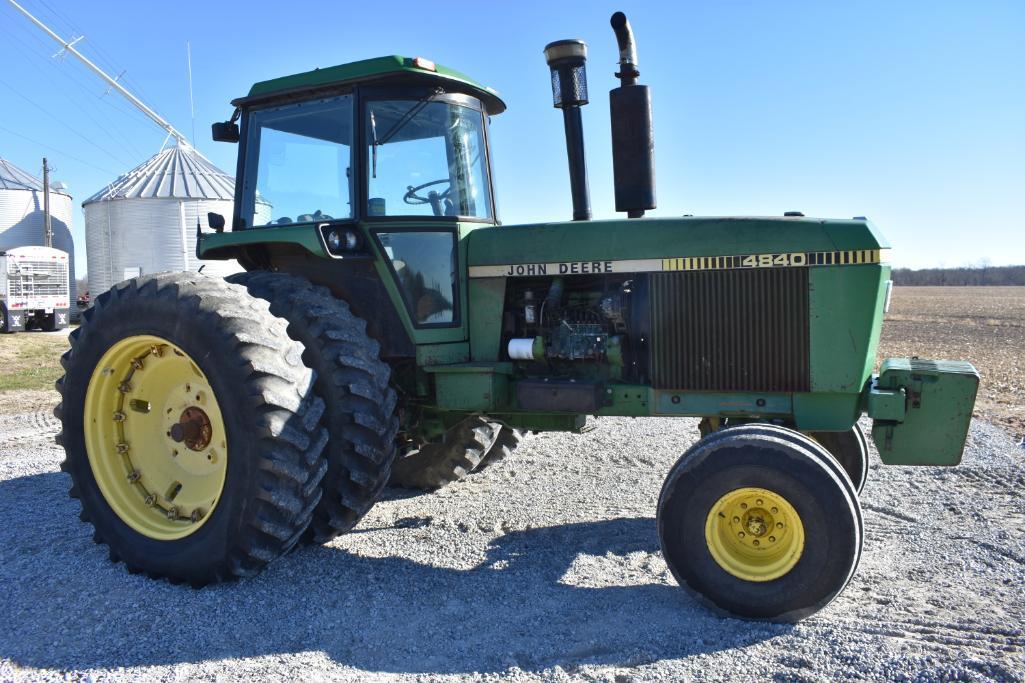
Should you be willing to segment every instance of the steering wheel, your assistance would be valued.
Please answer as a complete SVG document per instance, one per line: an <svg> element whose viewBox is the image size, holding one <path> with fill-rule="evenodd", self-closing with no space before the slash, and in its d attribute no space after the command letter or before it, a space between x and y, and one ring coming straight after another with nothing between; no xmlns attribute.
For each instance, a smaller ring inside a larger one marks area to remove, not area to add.
<svg viewBox="0 0 1025 683"><path fill-rule="evenodd" d="M451 191L451 181L447 178L443 178L425 183L418 186L408 186L407 191L403 198L404 202L411 205L415 205L430 204L436 217L445 215L443 200L447 198ZM450 185L443 192L429 191L426 197L421 196L416 193L422 189L443 183Z"/></svg>

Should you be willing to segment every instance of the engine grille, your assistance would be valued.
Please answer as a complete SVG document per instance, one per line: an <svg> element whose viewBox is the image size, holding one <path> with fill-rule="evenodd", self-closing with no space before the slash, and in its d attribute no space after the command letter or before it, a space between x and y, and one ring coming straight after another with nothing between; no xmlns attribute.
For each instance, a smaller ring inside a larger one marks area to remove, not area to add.
<svg viewBox="0 0 1025 683"><path fill-rule="evenodd" d="M807 268L767 268L763 269L656 273L651 276L652 353L652 379L655 389L686 390L786 392L810 390L808 275Z"/></svg>

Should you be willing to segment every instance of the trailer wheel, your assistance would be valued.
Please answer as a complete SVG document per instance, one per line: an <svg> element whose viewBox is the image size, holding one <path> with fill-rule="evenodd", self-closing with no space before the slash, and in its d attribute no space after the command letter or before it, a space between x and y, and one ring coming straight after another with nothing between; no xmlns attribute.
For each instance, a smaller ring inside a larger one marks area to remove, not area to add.
<svg viewBox="0 0 1025 683"><path fill-rule="evenodd" d="M509 457L520 445L527 435L525 430L514 429L506 426L493 423L494 427L500 430L492 445L487 451L484 457L474 470L474 473L480 472L488 467Z"/></svg>
<svg viewBox="0 0 1025 683"><path fill-rule="evenodd" d="M248 296L244 289L214 278L188 273L169 273L127 280L100 296L70 337L71 349L60 359L66 373L56 384L62 400L54 412L63 425L57 440L67 452L61 467L72 477L71 497L81 500L81 518L94 526L94 541L108 545L112 561L123 560L130 571L200 585L256 573L269 562L291 549L306 529L320 497L321 457L327 434L318 424L324 403L313 393L313 373L302 364L302 347L285 335L285 322L270 314L266 303Z"/></svg>
<svg viewBox="0 0 1025 683"><path fill-rule="evenodd" d="M398 487L426 490L434 490L463 479L479 465L496 440L501 425L490 422L479 416L470 416L447 431L439 442L426 444L395 460L390 483Z"/></svg>
<svg viewBox="0 0 1025 683"><path fill-rule="evenodd" d="M844 469L856 488L856 492L860 495L867 481L869 452L867 439L858 425L854 425L851 429L843 432L812 432L808 435L828 450Z"/></svg>
<svg viewBox="0 0 1025 683"><path fill-rule="evenodd" d="M847 585L860 557L863 535L860 510L851 484L828 455L807 438L791 430L763 425L746 425L717 432L689 449L673 467L663 486L658 505L658 529L664 557L680 586L718 612L746 618L793 622L810 615L828 604Z"/></svg>
<svg viewBox="0 0 1025 683"><path fill-rule="evenodd" d="M269 302L271 312L288 321L288 335L304 345L303 362L317 373L314 390L325 402L324 422L330 437L326 450L327 473L322 482L323 496L304 540L322 544L353 528L378 500L389 479L395 454L395 435L399 425L395 415L396 393L389 385L390 367L379 359L379 344L366 334L366 323L352 313L347 304L332 295L326 288L314 285L304 278L278 273L256 271L229 276L228 280L245 286L251 295Z"/></svg>

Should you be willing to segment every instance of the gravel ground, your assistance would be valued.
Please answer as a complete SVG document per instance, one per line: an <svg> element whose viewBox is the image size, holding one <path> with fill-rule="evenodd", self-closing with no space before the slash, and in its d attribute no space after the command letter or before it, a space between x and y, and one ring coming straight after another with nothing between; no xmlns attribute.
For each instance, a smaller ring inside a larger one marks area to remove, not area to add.
<svg viewBox="0 0 1025 683"><path fill-rule="evenodd" d="M697 433L695 420L601 419L587 435L544 435L532 438L510 459L434 495L388 494L355 531L325 547L302 549L277 562L255 579L198 591L130 575L90 541L91 528L77 520L77 502L67 499L68 478L57 470L61 452L51 441L57 425L43 404L23 416L0 415L0 618L0 679L180 680L271 679L670 680L1021 680L1025 667L1025 510L1025 453L1007 433L985 423L974 423L964 464L957 468L884 469L875 461L863 496L867 533L861 567L846 591L826 610L794 627L714 617L676 587L658 551L653 513L662 478Z"/></svg>

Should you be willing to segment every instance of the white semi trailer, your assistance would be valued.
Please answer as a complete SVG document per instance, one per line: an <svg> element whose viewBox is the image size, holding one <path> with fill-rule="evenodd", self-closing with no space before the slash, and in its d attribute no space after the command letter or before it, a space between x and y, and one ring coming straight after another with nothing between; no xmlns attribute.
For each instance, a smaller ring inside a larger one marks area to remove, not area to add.
<svg viewBox="0 0 1025 683"><path fill-rule="evenodd" d="M0 251L0 332L9 333L36 327L48 331L67 327L70 314L69 277L69 257L67 252L43 246L26 246Z"/></svg>

